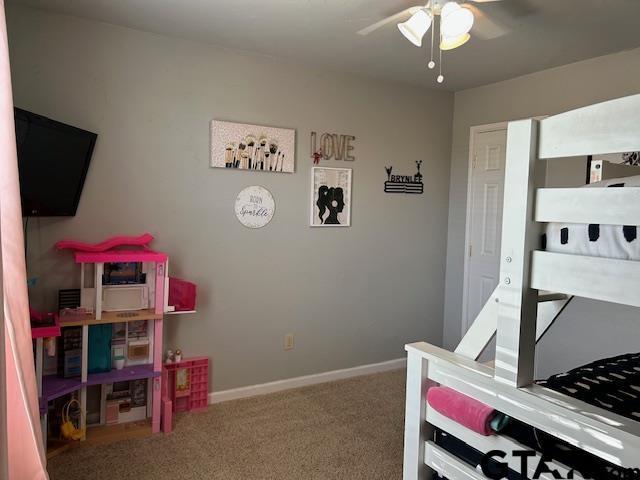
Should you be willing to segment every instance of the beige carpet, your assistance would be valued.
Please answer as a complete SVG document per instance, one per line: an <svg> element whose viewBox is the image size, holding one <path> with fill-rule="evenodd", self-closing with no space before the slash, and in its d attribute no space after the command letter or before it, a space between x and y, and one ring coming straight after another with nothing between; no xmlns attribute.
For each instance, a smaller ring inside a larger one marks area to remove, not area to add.
<svg viewBox="0 0 640 480"><path fill-rule="evenodd" d="M284 480L331 479L393 480L401 478L404 412L404 370L399 370L213 405L206 412L176 416L174 431L168 435L159 434L140 440L131 440L109 445L74 449L50 460L49 471L53 480L155 480L161 479L184 480L239 480L272 479Z"/></svg>

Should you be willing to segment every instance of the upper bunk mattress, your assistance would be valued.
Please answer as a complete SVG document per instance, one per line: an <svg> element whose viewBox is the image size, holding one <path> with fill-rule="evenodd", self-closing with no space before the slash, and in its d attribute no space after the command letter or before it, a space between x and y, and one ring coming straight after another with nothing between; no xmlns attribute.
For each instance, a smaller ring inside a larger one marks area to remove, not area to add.
<svg viewBox="0 0 640 480"><path fill-rule="evenodd" d="M542 237L542 249L551 252L630 260L640 260L640 242L637 238L640 226L603 225L599 224L580 224L548 223ZM583 188L606 188L629 187L640 187L640 175L616 179L611 179L584 186ZM606 209L606 204L601 207Z"/></svg>

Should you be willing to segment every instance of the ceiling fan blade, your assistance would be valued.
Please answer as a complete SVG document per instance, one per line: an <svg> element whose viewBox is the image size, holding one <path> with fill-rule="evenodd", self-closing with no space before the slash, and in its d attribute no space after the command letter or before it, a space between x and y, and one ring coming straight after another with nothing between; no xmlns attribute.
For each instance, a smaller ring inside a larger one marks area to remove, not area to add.
<svg viewBox="0 0 640 480"><path fill-rule="evenodd" d="M487 8L490 9L492 13L497 13L506 18L516 19L537 13L536 7L532 4L530 0L467 0L467 1L479 4L487 4ZM497 4L494 6L489 4Z"/></svg>
<svg viewBox="0 0 640 480"><path fill-rule="evenodd" d="M471 3L467 3L463 5L470 10L471 10L474 16L474 24L472 30L472 34L478 38L485 40L489 40L503 36L507 34L511 31L510 27L504 23L499 21L494 17L490 16Z"/></svg>
<svg viewBox="0 0 640 480"><path fill-rule="evenodd" d="M365 36L392 22L398 22L411 15L412 15L422 8L422 6L414 6L406 9L393 15L387 17L369 26L362 29L357 32L360 35Z"/></svg>

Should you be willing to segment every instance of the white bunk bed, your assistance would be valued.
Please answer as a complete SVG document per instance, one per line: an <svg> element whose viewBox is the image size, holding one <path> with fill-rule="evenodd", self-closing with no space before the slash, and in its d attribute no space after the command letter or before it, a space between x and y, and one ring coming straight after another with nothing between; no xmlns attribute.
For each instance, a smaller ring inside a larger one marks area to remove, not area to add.
<svg viewBox="0 0 640 480"><path fill-rule="evenodd" d="M434 471L451 480L485 479L484 474L433 443L434 426L449 433L480 452L530 450L509 437L498 435L482 436L431 409L426 400L426 389L436 383L478 400L509 416L622 468L640 468L640 423L534 383L535 344L567 304L572 295L640 307L640 262L555 253L537 250L544 222L622 225L640 225L640 188L537 188L544 184L544 163L538 160L558 161L563 158L640 150L640 94L586 107L540 120L522 120L509 123L508 129L500 274L500 283L455 351L451 352L423 342L408 344L404 462L404 480L429 479ZM494 336L496 340L495 368L476 360ZM508 454L502 461L519 472L521 459ZM556 462L546 462L566 478L568 468ZM529 478L538 464L533 458L529 463ZM544 472L540 478L553 479L553 475Z"/></svg>
<svg viewBox="0 0 640 480"><path fill-rule="evenodd" d="M587 165L587 183L593 183L605 180L638 175L640 168L636 165L631 165L619 163L614 163L610 161L602 159L596 159L594 160L590 158Z"/></svg>

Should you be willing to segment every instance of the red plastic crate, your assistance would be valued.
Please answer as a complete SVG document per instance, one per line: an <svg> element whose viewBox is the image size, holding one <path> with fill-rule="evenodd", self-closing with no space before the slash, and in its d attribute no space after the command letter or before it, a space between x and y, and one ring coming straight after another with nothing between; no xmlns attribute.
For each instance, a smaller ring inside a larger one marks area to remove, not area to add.
<svg viewBox="0 0 640 480"><path fill-rule="evenodd" d="M165 363L163 367L163 375L164 379L163 384L163 398L166 397L172 402L173 412L192 411L204 410L208 404L208 399L209 359L205 357L184 358L181 362ZM180 388L176 381L177 377L184 368L182 375L186 375L187 383L184 388Z"/></svg>

